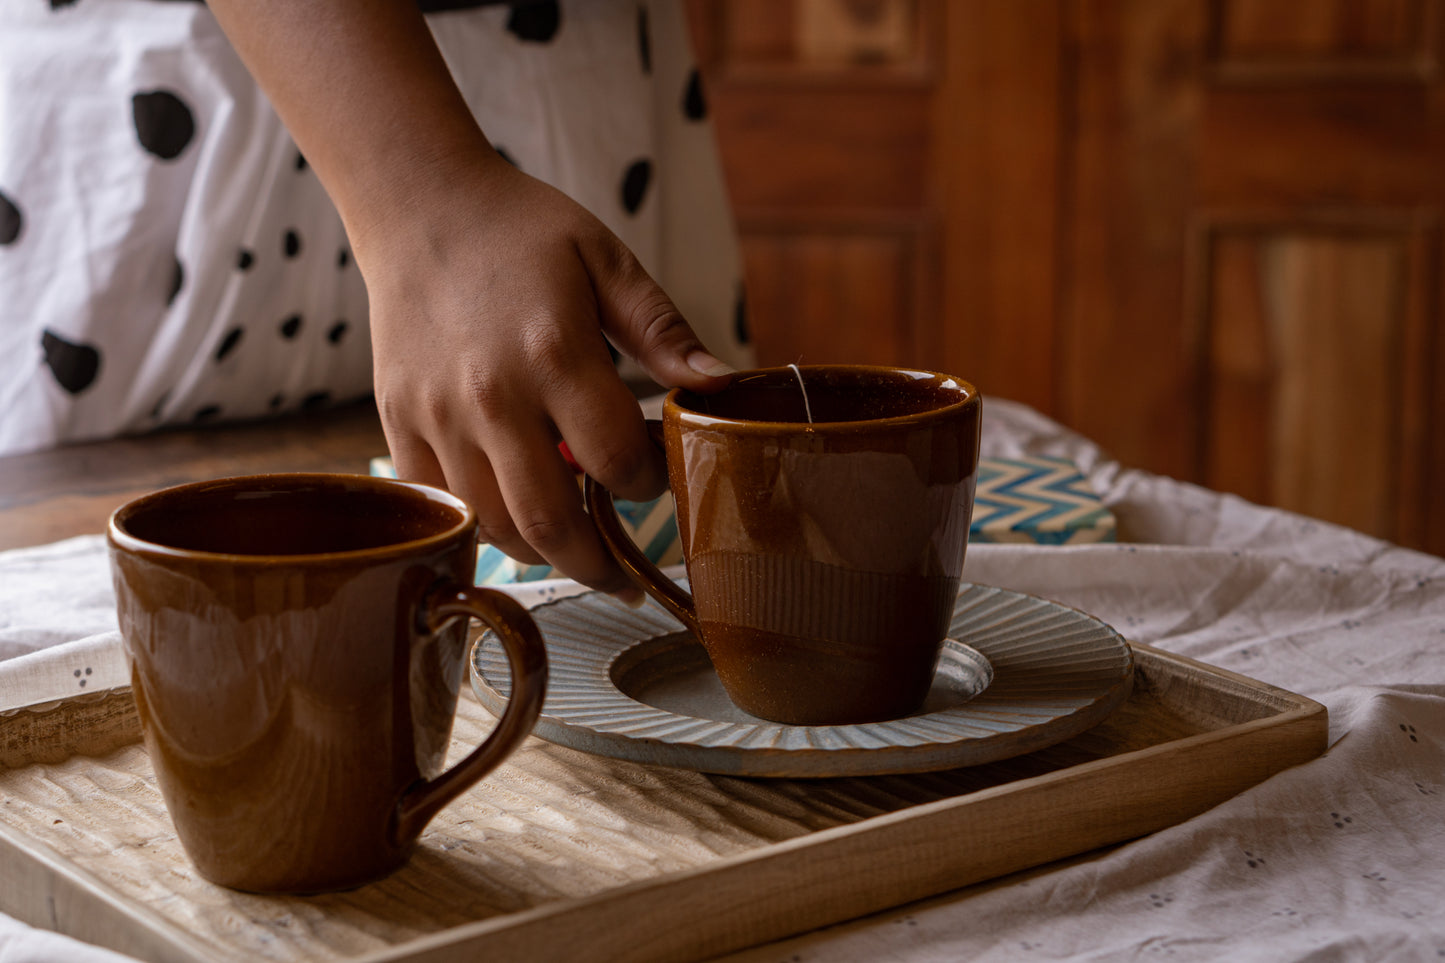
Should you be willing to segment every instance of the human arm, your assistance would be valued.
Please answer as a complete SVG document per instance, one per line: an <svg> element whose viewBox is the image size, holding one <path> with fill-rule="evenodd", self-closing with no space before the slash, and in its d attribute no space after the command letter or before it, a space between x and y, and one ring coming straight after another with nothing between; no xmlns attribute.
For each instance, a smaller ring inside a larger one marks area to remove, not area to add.
<svg viewBox="0 0 1445 963"><path fill-rule="evenodd" d="M603 331L658 383L708 391L725 384L727 371L712 357L632 255L597 219L559 192L513 168L494 151L462 100L415 4L393 0L214 0L210 6L337 204L369 291L377 397L389 446L402 476L447 486L475 507L485 539L525 562L545 560L589 585L614 591L627 585L584 514L572 473L555 447L563 438L579 464L622 497L653 497L665 486L660 455L649 442L633 396L615 373Z"/></svg>

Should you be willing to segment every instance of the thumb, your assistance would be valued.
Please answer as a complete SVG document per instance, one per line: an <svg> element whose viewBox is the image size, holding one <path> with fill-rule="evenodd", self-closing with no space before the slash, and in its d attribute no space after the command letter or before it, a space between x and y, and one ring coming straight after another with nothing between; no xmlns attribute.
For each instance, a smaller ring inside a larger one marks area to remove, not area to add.
<svg viewBox="0 0 1445 963"><path fill-rule="evenodd" d="M608 244L590 258L583 254L596 292L601 325L618 349L636 361L655 382L665 387L679 387L706 392L723 387L736 370L710 353L661 287L652 279L630 251L613 236Z"/></svg>

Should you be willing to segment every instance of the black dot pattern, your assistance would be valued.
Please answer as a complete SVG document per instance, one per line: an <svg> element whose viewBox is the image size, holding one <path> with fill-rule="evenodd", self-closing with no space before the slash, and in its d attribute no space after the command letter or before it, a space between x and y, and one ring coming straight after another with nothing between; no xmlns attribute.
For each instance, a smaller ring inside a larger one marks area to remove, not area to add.
<svg viewBox="0 0 1445 963"><path fill-rule="evenodd" d="M71 395L77 395L91 386L97 378L101 363L101 355L95 347L81 343L74 343L47 329L42 332L41 344L46 365L61 388Z"/></svg>
<svg viewBox="0 0 1445 963"><path fill-rule="evenodd" d="M17 203L4 193L0 191L0 245L10 245L17 241L22 230L24 219L21 211Z"/></svg>
<svg viewBox="0 0 1445 963"><path fill-rule="evenodd" d="M635 214L641 206L645 198L652 176L652 162L644 158L634 161L628 168L624 176L621 191L622 205L628 214Z"/></svg>
<svg viewBox="0 0 1445 963"><path fill-rule="evenodd" d="M215 360L220 363L237 348L244 334L243 328L235 327L226 333L215 353Z"/></svg>
<svg viewBox="0 0 1445 963"><path fill-rule="evenodd" d="M185 280L185 270L180 258L176 257L173 262L171 281L167 294L165 303L168 307L173 304L183 287Z"/></svg>
<svg viewBox="0 0 1445 963"><path fill-rule="evenodd" d="M561 26L561 10L556 0L546 0L546 2L523 3L512 7L506 26L507 31L523 42L548 43L553 40Z"/></svg>
<svg viewBox="0 0 1445 963"><path fill-rule="evenodd" d="M683 102L683 114L689 120L695 122L705 120L707 116L707 107L700 75L698 71L694 68L689 74L684 93Z"/></svg>
<svg viewBox="0 0 1445 963"><path fill-rule="evenodd" d="M195 126L191 109L175 94L167 89L136 93L132 98L132 115L137 136L142 147L150 153L163 160L172 160L178 157L190 143L195 133Z"/></svg>
<svg viewBox="0 0 1445 963"><path fill-rule="evenodd" d="M644 75L651 75L652 71L651 31L649 20L649 10L645 7L639 6L637 13L637 37L639 60L640 67Z"/></svg>
<svg viewBox="0 0 1445 963"><path fill-rule="evenodd" d="M300 147L279 124L245 136L275 146L255 155L266 177L249 209L208 221L204 244L180 228L179 213L217 153L214 149L239 132L226 88L192 84L210 65L206 54L178 41L175 49L116 82L100 105L107 112L78 135L106 145L107 177L155 180L157 202L135 211L123 261L103 264L75 290L75 303L106 304L105 312L85 311L83 324L30 313L24 342L39 347L47 371L40 390L84 397L87 415L36 430L62 432L71 421L103 433L108 410L113 426L230 419L328 406L368 391L371 377L365 286L341 223ZM424 9L454 11L432 20L433 28L469 38L478 28L492 31L501 57L460 69L459 85L480 117L491 97L513 98L494 78L521 71L543 88L576 83L578 63L590 72L583 97L557 100L557 117L518 116L487 128L505 162L567 191L610 222L628 246L663 244L677 217L652 217L675 203L702 212L701 229L712 251L712 184L669 175L673 149L686 153L709 109L676 18L659 16L642 0L578 17L576 0L512 0L499 9L481 0L421 0ZM0 256L29 270L34 243L68 219L93 216L84 197L59 205L43 171L65 166L40 153L51 145L19 145L26 158L21 180L0 185ZM706 279L705 338L730 350L748 337L747 313L735 261L720 246L717 271ZM605 105L619 107L619 120L591 140L550 142L546 124L567 132L592 130L587 124L567 124L574 115L589 116ZM104 0L34 0L60 12L55 23L101 16ZM126 61L125 34L116 32L117 46L104 55ZM140 357L155 380L137 385ZM56 90L56 109L77 93ZM185 2L160 9L204 9ZM237 83L252 82L237 63ZM209 332L197 346L193 327ZM699 220L683 215L692 232ZM35 353L23 360L35 371ZM608 345L620 365L630 364Z"/></svg>

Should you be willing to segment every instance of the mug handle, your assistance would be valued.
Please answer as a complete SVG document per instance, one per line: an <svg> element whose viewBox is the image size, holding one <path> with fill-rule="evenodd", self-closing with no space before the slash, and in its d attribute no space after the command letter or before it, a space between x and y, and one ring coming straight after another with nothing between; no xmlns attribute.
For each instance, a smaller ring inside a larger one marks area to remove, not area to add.
<svg viewBox="0 0 1445 963"><path fill-rule="evenodd" d="M436 632L454 617L477 618L496 633L507 655L511 678L511 697L492 733L463 759L432 780L424 780L407 789L396 807L391 829L393 842L399 845L415 838L439 811L501 763L531 732L543 706L549 667L543 637L526 608L510 596L500 591L447 581L429 591L419 615L427 631Z"/></svg>
<svg viewBox="0 0 1445 963"><path fill-rule="evenodd" d="M617 513L612 493L588 474L584 479L584 496L587 509L606 547L635 583L657 601L697 637L701 638L693 597L674 581L664 575L627 534ZM653 442L666 453L662 421L649 418L646 423Z"/></svg>

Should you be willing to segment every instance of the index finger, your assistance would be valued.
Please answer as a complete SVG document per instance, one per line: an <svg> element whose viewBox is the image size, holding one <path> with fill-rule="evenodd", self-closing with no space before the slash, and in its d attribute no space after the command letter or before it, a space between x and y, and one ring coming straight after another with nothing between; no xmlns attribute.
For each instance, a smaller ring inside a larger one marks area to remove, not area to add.
<svg viewBox="0 0 1445 963"><path fill-rule="evenodd" d="M605 547L583 505L577 477L558 450L550 426L539 422L529 430L513 430L488 436L485 446L502 498L521 538L557 570L589 587L611 593L628 593L636 587Z"/></svg>
<svg viewBox="0 0 1445 963"><path fill-rule="evenodd" d="M611 384L595 386L585 403L569 405L553 414L553 420L576 467L589 475L618 496L633 501L646 501L657 497L668 488L664 454L652 441L638 400L609 368Z"/></svg>

